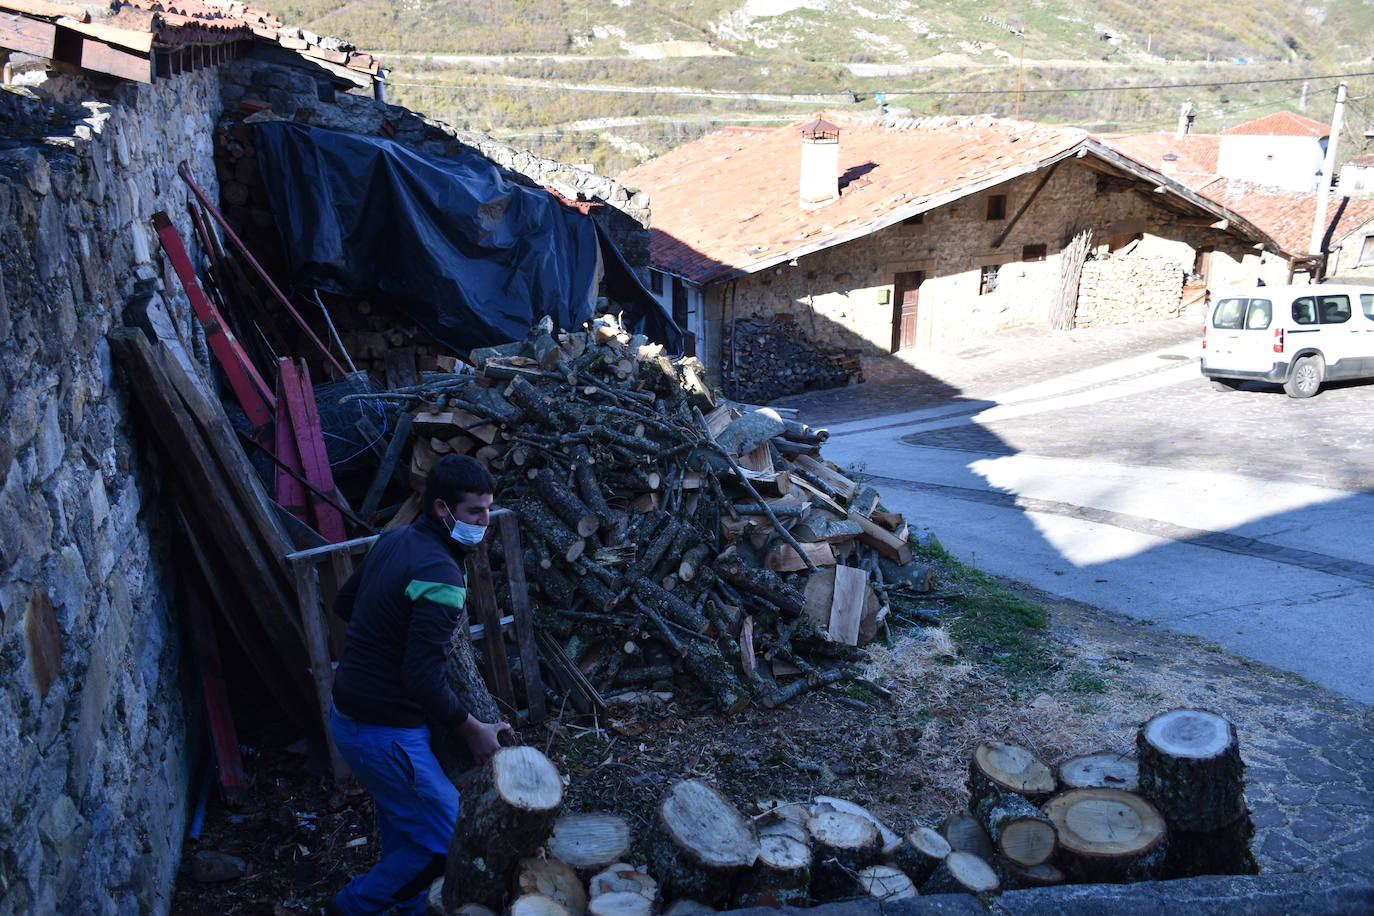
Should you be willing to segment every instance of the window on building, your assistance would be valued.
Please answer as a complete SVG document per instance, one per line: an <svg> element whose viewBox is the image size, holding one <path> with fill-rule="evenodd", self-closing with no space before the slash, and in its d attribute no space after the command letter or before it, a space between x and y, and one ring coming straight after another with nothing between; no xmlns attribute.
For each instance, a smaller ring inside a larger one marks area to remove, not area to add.
<svg viewBox="0 0 1374 916"><path fill-rule="evenodd" d="M1359 263L1363 264L1365 263L1374 262L1374 235L1369 235L1364 237L1361 248L1359 259Z"/></svg>
<svg viewBox="0 0 1374 916"><path fill-rule="evenodd" d="M649 271L650 291L657 295L661 295L664 291L664 284L663 275L660 271L654 270Z"/></svg>
<svg viewBox="0 0 1374 916"><path fill-rule="evenodd" d="M1007 200L1007 196L1003 194L989 195L987 202L987 221L1006 219Z"/></svg>
<svg viewBox="0 0 1374 916"><path fill-rule="evenodd" d="M993 293L997 288L1000 265L992 264L994 265L984 265L981 269L979 295L985 295Z"/></svg>
<svg viewBox="0 0 1374 916"><path fill-rule="evenodd" d="M1047 244L1031 244L1023 246L1022 261L1045 261L1047 254Z"/></svg>

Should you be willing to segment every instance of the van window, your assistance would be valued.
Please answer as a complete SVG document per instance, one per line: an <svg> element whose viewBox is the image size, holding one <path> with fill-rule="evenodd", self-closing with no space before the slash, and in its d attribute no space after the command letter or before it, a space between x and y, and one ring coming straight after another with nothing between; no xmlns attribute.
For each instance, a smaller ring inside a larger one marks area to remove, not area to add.
<svg viewBox="0 0 1374 916"><path fill-rule="evenodd" d="M1319 296L1319 315L1321 323L1326 324L1342 323L1348 321L1351 316L1351 308L1348 296L1343 295Z"/></svg>
<svg viewBox="0 0 1374 916"><path fill-rule="evenodd" d="M1316 301L1311 297L1303 297L1294 300L1292 306L1292 318L1295 323L1305 325L1317 323Z"/></svg>
<svg viewBox="0 0 1374 916"><path fill-rule="evenodd" d="M1246 329L1265 329L1269 327L1272 315L1272 301L1263 299L1251 299L1245 325Z"/></svg>
<svg viewBox="0 0 1374 916"><path fill-rule="evenodd" d="M1360 294L1360 299L1363 313L1369 320L1374 320L1374 294Z"/></svg>
<svg viewBox="0 0 1374 916"><path fill-rule="evenodd" d="M1212 321L1213 327L1224 330L1235 330L1244 327L1245 312L1249 300L1242 298L1228 298L1220 301L1215 308Z"/></svg>

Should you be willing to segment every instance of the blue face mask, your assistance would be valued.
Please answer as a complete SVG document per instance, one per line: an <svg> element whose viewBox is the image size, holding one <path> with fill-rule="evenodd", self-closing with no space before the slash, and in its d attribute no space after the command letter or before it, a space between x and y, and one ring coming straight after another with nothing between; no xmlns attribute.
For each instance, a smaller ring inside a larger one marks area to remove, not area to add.
<svg viewBox="0 0 1374 916"><path fill-rule="evenodd" d="M449 518L452 525L450 529L450 537L456 542L465 546L473 546L481 542L487 530L485 526L470 524L457 520L445 502L444 507L449 514Z"/></svg>

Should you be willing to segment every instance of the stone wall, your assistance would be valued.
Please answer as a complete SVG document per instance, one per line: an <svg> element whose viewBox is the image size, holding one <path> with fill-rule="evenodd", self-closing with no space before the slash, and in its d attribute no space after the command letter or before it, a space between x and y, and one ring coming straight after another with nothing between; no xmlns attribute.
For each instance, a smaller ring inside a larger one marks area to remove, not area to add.
<svg viewBox="0 0 1374 916"><path fill-rule="evenodd" d="M104 338L138 284L159 285L163 269L148 219L159 208L173 215L184 238L193 239L176 165L186 161L215 193L210 133L219 110L219 83L215 71L203 71L144 86L29 73L32 89L0 91L0 471L0 748L0 913L165 913L178 865L196 737L194 703L183 692L183 660L167 552L167 519L158 498L157 472L134 442L129 412ZM165 288L180 325L190 331L179 285L169 277Z"/></svg>
<svg viewBox="0 0 1374 916"><path fill-rule="evenodd" d="M1076 323L1081 328L1179 317L1184 309L1180 294L1183 288L1184 272L1178 262L1172 259L1105 255L1085 262L1081 276Z"/></svg>

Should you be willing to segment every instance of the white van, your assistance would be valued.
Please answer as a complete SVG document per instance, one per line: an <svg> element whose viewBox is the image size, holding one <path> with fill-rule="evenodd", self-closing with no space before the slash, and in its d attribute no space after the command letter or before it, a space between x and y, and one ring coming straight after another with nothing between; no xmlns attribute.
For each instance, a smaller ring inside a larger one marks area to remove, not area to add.
<svg viewBox="0 0 1374 916"><path fill-rule="evenodd" d="M1323 284L1319 285L1239 287L1225 290L1212 308L1204 327L1201 370L1219 390L1233 389L1246 379L1281 384L1291 398L1313 397L1325 381L1374 377L1374 286Z"/></svg>

